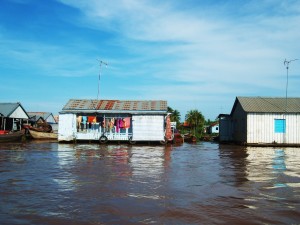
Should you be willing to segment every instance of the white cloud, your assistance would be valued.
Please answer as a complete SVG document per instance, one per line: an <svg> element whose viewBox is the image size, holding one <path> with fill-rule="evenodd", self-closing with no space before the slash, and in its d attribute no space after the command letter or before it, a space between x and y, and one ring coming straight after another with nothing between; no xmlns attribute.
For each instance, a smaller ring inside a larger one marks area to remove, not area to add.
<svg viewBox="0 0 300 225"><path fill-rule="evenodd" d="M290 5L283 1L252 1L238 9L234 9L234 6L226 5L219 6L221 10L219 14L212 8L213 16L208 17L203 13L199 13L200 7L196 10L182 11L173 7L171 2L163 4L153 1L120 1L116 2L94 1L87 3L83 1L72 2L64 0L63 2L81 9L88 19L84 22L92 23L95 27L99 23L114 27L121 37L132 41L126 46L128 50L138 52L143 58L152 57L166 58L158 64L153 64L159 69L147 71L157 80L168 81L188 82L187 85L151 85L127 88L142 93L146 88L148 94L144 94L143 97L156 98L163 97L167 99L175 99L183 102L191 99L196 100L204 96L209 99L209 95L228 93L230 96L239 95L248 95L255 92L259 95L277 95L282 93L284 79L274 79L282 74L284 70L281 66L281 60L289 56L293 57L300 53L298 42L300 35L299 29L295 29L300 22L299 11L299 2ZM229 15L230 10L241 10L238 16ZM161 43L157 49L151 47L154 43ZM134 42L144 42L145 46L141 45L135 46ZM264 92L267 90L274 92L272 93ZM169 56L173 60L168 60Z"/></svg>
<svg viewBox="0 0 300 225"><path fill-rule="evenodd" d="M62 3L77 9L82 13L77 18L65 16L65 20L84 29L90 29L94 31L105 32L110 36L107 41L99 40L100 45L107 49L103 52L94 50L97 46L93 43L89 44L89 40L78 40L73 51L72 46L64 46L16 40L2 41L0 49L11 57L7 61L16 59L23 62L31 63L38 71L48 75L83 77L98 74L98 67L95 54L106 52L105 60L109 61L109 66L104 74L104 83L127 77L129 81L123 86L117 86L121 90L126 90L126 96L153 99L166 99L174 104L173 109L177 107L183 110L187 110L196 102L204 102L210 107L205 109L208 118L210 113L215 114L219 107L225 103L231 107L235 96L246 95L259 95L278 96L285 91L285 69L283 65L284 58L299 58L300 47L298 43L300 39L300 30L296 28L300 23L300 1L269 0L261 1L242 1L238 2L224 1L212 6L204 5L199 1L193 1L195 5L183 8L181 4L188 3L177 1L154 1L132 0L107 1L93 0L58 0ZM299 63L294 63L290 78L294 83L289 86L289 94L298 95L299 79L295 79L300 73L300 60ZM119 99L120 94L107 87L107 95L114 95ZM81 51L94 51L84 56Z"/></svg>

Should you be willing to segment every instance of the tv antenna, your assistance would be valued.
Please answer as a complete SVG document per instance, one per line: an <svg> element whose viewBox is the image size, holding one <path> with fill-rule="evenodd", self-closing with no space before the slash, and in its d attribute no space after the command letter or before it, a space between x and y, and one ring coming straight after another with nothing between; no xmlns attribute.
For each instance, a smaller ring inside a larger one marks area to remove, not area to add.
<svg viewBox="0 0 300 225"><path fill-rule="evenodd" d="M284 62L284 66L285 65L287 70L287 74L286 89L286 111L287 109L287 99L288 85L288 74L289 64L294 61L298 60L299 59L287 60L285 58Z"/></svg>
<svg viewBox="0 0 300 225"><path fill-rule="evenodd" d="M101 73L102 65L105 65L107 68L108 64L108 63L101 60L98 60L100 64L99 72L98 81L98 87L97 100L98 100L100 93L100 81Z"/></svg>

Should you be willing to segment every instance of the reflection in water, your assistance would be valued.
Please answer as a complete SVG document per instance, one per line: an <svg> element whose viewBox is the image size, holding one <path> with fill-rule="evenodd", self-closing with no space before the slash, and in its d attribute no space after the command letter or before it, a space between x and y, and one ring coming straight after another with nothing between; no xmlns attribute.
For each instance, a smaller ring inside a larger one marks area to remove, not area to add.
<svg viewBox="0 0 300 225"><path fill-rule="evenodd" d="M299 149L295 148L278 149L270 148L250 148L250 147L246 150L249 154L249 160L251 160L251 164L249 166L249 174L248 178L251 180L263 182L268 182L268 188L285 187L289 186L294 187L299 185L300 177L299 166L299 161L300 153Z"/></svg>
<svg viewBox="0 0 300 225"><path fill-rule="evenodd" d="M273 160L273 165L274 173L277 173L277 177L281 176L284 172L286 170L285 159L285 154L284 150L280 149L276 149L275 152L275 156ZM284 183L281 183L277 182L275 184L274 182L274 187L285 187L288 186ZM280 180L279 178L278 181Z"/></svg>
<svg viewBox="0 0 300 225"><path fill-rule="evenodd" d="M248 155L247 149L239 146L231 145L221 145L219 146L220 154L219 152L220 160L220 164L222 168L221 167L220 175L224 183L225 182L230 183L230 185L241 185L246 182L248 181L248 174L247 167L250 163L248 159L249 153Z"/></svg>
<svg viewBox="0 0 300 225"><path fill-rule="evenodd" d="M20 144L0 144L0 195L1 199L0 212L1 224L294 224L300 221L299 205L300 201L300 167L299 163L300 155L299 149L288 148L284 149L243 147L226 145L220 145L213 143L199 143L192 145L185 143L179 146L102 145L94 144L64 144L41 142L29 142Z"/></svg>

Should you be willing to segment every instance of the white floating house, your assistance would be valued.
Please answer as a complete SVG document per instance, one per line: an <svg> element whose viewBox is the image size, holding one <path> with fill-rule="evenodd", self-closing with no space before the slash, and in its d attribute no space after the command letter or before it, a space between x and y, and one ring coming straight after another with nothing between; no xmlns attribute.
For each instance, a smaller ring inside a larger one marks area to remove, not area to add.
<svg viewBox="0 0 300 225"><path fill-rule="evenodd" d="M300 98L281 98L259 97L236 97L232 110L230 114L223 114L219 115L219 127L220 125L219 138L220 142L231 142L248 145L277 145L296 146L300 146Z"/></svg>
<svg viewBox="0 0 300 225"><path fill-rule="evenodd" d="M109 141L128 141L131 143L138 141L154 141L165 142L165 117L167 114L167 101L139 101L105 100L91 100L71 99L63 108L59 115L58 141L74 141L81 140L98 141L101 143L105 143Z"/></svg>

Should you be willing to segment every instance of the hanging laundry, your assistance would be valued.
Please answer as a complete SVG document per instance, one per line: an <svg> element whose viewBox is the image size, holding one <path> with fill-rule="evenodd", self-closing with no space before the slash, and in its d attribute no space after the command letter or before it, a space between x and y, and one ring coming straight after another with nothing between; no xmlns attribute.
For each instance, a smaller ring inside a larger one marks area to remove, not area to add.
<svg viewBox="0 0 300 225"><path fill-rule="evenodd" d="M120 128L124 128L124 124L123 119L120 119L119 122L119 126Z"/></svg>
<svg viewBox="0 0 300 225"><path fill-rule="evenodd" d="M120 129L120 118L116 119L116 132L119 133Z"/></svg>
<svg viewBox="0 0 300 225"><path fill-rule="evenodd" d="M88 122L91 123L92 123L96 121L96 117L94 116L89 116L88 118Z"/></svg>
<svg viewBox="0 0 300 225"><path fill-rule="evenodd" d="M112 131L114 127L115 121L114 117L113 119L112 117L109 124L109 128L111 132Z"/></svg>
<svg viewBox="0 0 300 225"><path fill-rule="evenodd" d="M101 116L98 117L98 119L100 123L101 128L103 128L103 132L105 132L105 124L106 126L105 121L105 114L103 117Z"/></svg>
<svg viewBox="0 0 300 225"><path fill-rule="evenodd" d="M96 122L100 124L101 127L104 127L104 118L101 116L97 116L96 118Z"/></svg>
<svg viewBox="0 0 300 225"><path fill-rule="evenodd" d="M78 116L77 119L77 128L79 128L82 121L82 116Z"/></svg>
<svg viewBox="0 0 300 225"><path fill-rule="evenodd" d="M127 117L123 119L123 128L130 128L130 117Z"/></svg>
<svg viewBox="0 0 300 225"><path fill-rule="evenodd" d="M108 118L106 118L105 121L105 127L108 131L109 127L110 122Z"/></svg>
<svg viewBox="0 0 300 225"><path fill-rule="evenodd" d="M87 122L87 116L82 116L82 122L85 123Z"/></svg>
<svg viewBox="0 0 300 225"><path fill-rule="evenodd" d="M103 128L107 127L106 126L105 121L105 117L103 120L103 125L102 123ZM104 130L105 130L106 129L104 129Z"/></svg>
<svg viewBox="0 0 300 225"><path fill-rule="evenodd" d="M86 129L87 121L87 116L82 116L82 123L83 127L82 125L82 130L85 129Z"/></svg>

